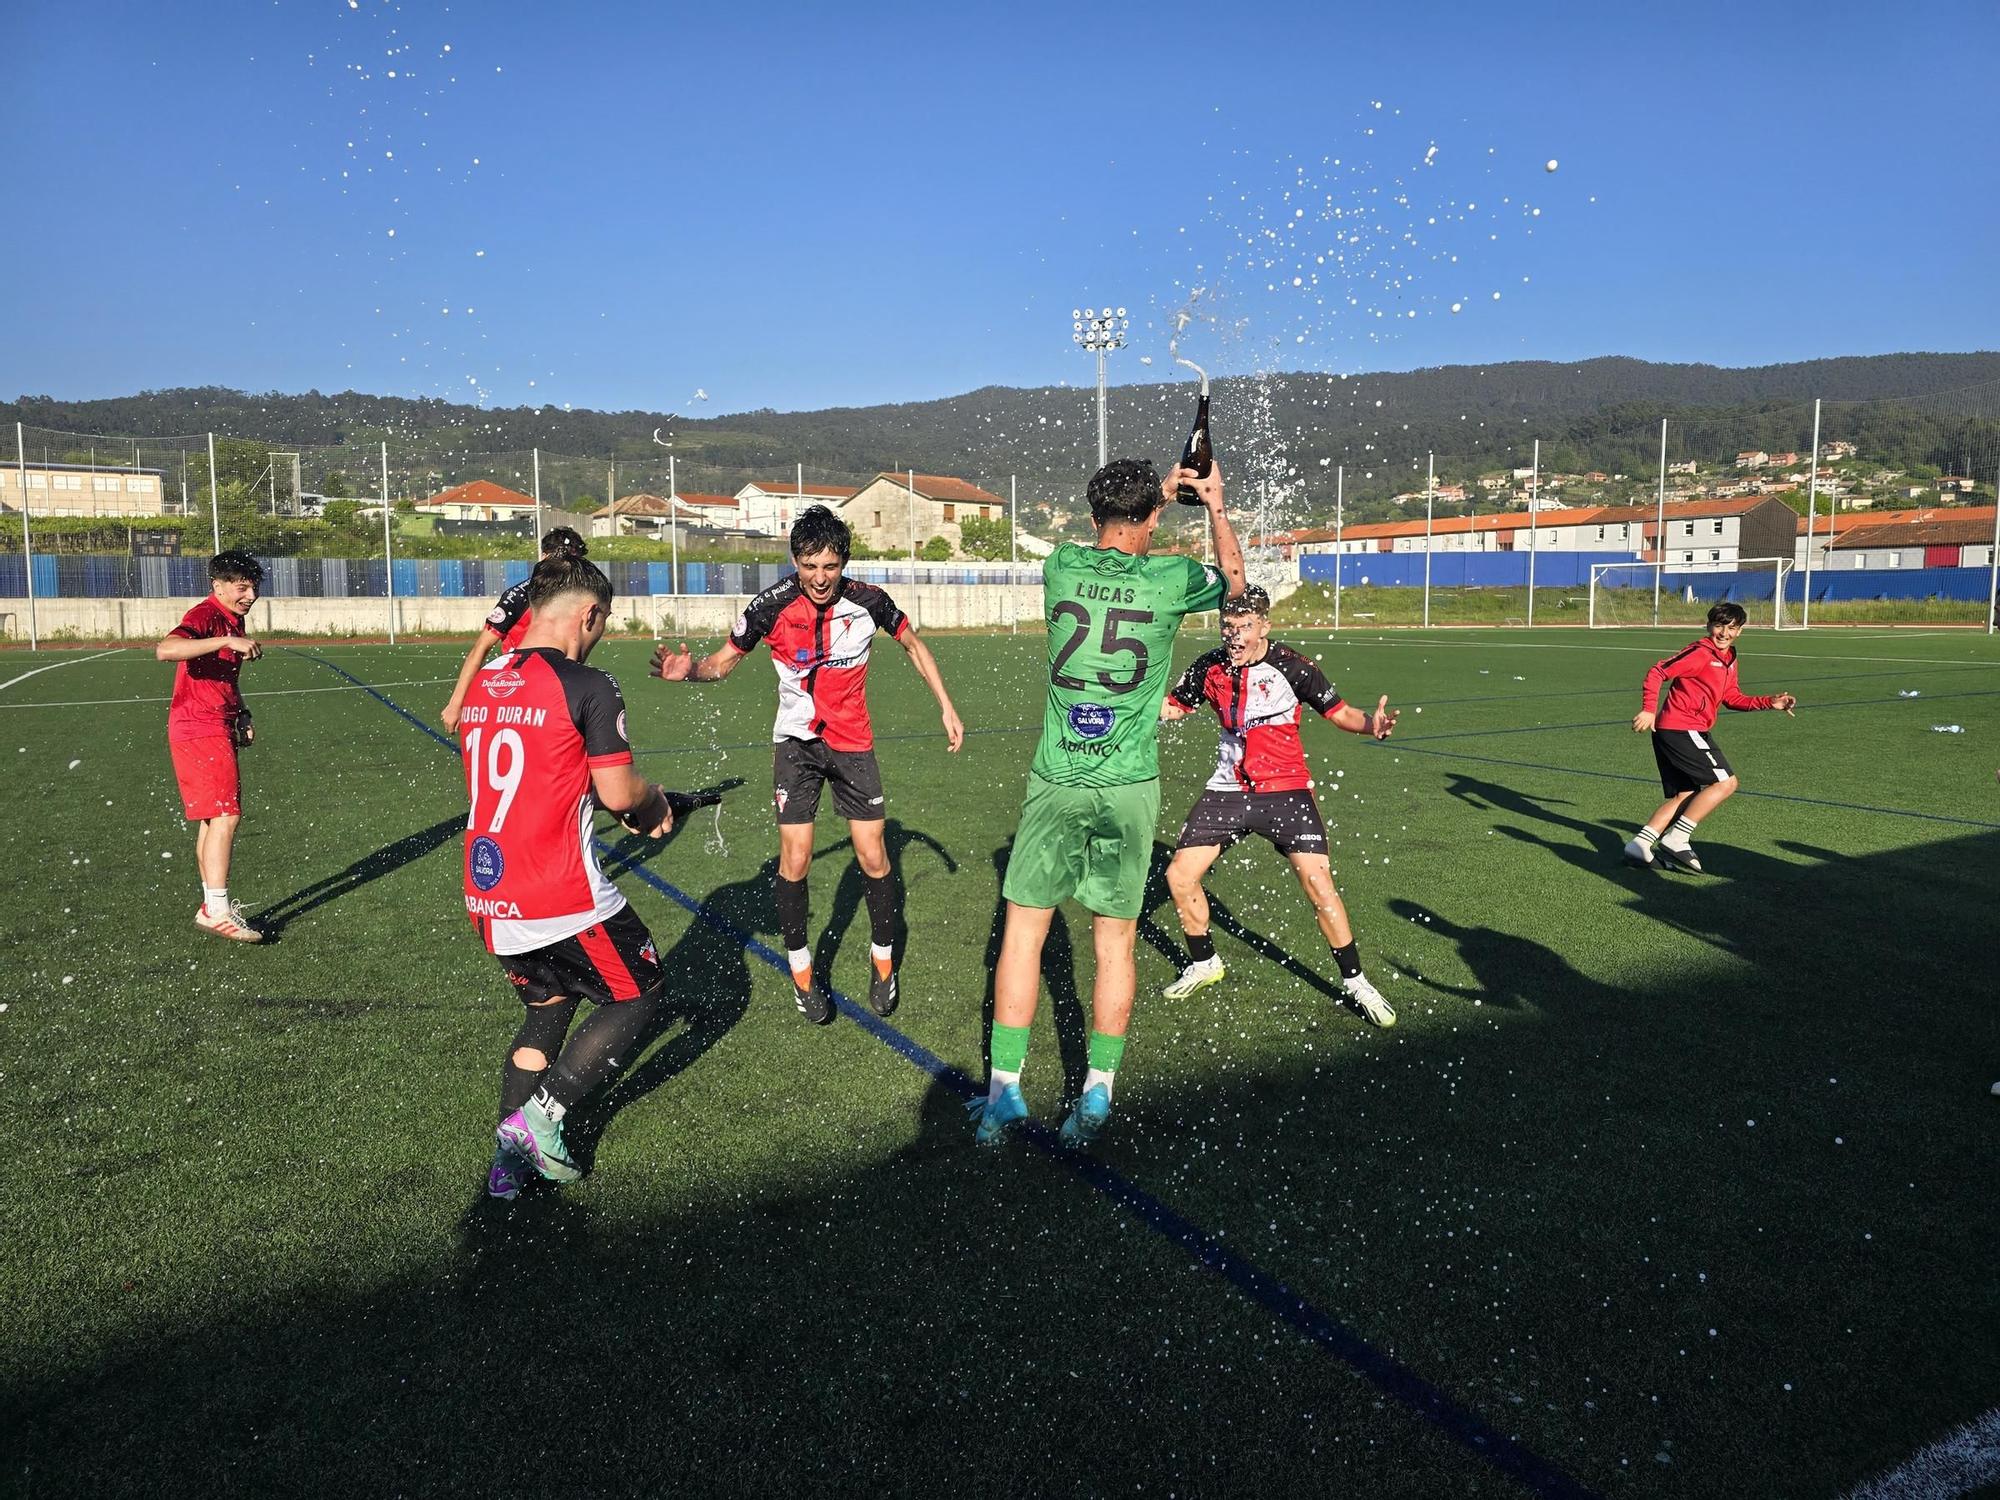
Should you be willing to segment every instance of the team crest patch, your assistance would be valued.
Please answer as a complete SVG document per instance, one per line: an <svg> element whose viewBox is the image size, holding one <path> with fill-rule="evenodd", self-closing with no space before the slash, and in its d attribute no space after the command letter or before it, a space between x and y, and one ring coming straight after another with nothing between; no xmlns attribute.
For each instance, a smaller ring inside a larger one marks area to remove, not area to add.
<svg viewBox="0 0 2000 1500"><path fill-rule="evenodd" d="M659 960L654 941L649 937L640 950L640 958L647 963L658 966Z"/></svg>
<svg viewBox="0 0 2000 1500"><path fill-rule="evenodd" d="M733 633L738 636L746 635L748 631L747 612L739 612L734 621Z"/></svg>
<svg viewBox="0 0 2000 1500"><path fill-rule="evenodd" d="M498 698L507 698L524 685L524 680L518 671L510 667L489 675L486 686L491 695Z"/></svg>
<svg viewBox="0 0 2000 1500"><path fill-rule="evenodd" d="M781 813L786 809L789 798L787 788L779 787L774 790L774 797L777 810Z"/></svg>
<svg viewBox="0 0 2000 1500"><path fill-rule="evenodd" d="M1081 702L1071 706L1066 719L1070 728L1080 739L1093 740L1108 734L1113 726L1116 717L1110 708L1100 704Z"/></svg>
<svg viewBox="0 0 2000 1500"><path fill-rule="evenodd" d="M628 740L625 710L620 710L616 722L616 731L620 740Z"/></svg>
<svg viewBox="0 0 2000 1500"><path fill-rule="evenodd" d="M504 874L504 858L499 845L491 837L481 836L474 840L470 850L468 866L472 883L482 891L490 891L499 884Z"/></svg>

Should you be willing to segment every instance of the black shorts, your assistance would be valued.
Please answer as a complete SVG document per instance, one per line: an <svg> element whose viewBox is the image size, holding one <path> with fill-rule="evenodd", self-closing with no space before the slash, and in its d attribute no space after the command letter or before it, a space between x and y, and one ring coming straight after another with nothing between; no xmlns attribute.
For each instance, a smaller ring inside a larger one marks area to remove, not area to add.
<svg viewBox="0 0 2000 1500"><path fill-rule="evenodd" d="M774 800L778 824L811 824L815 819L823 784L832 784L834 805L841 816L854 821L879 820L885 818L883 786L874 751L836 751L818 739L804 741L786 738L774 744Z"/></svg>
<svg viewBox="0 0 2000 1500"><path fill-rule="evenodd" d="M1701 731L1655 729L1651 735L1664 794L1670 797L1698 791L1707 786L1732 778L1735 774L1719 746L1709 734Z"/></svg>
<svg viewBox="0 0 2000 1500"><path fill-rule="evenodd" d="M1257 834L1272 843L1282 854L1328 854L1325 827L1313 793L1308 789L1259 793L1212 790L1205 788L1186 818L1176 848L1219 846L1225 850L1248 835Z"/></svg>
<svg viewBox="0 0 2000 1500"><path fill-rule="evenodd" d="M629 905L611 917L571 937L519 955L495 955L524 1004L537 1004L560 997L579 997L601 1004L647 998L659 992L665 981L654 940Z"/></svg>

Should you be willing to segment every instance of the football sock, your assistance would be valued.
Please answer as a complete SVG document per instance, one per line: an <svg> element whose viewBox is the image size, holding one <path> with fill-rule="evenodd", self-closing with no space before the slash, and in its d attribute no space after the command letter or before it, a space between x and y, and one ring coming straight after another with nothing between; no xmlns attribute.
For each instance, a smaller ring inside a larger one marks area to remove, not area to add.
<svg viewBox="0 0 2000 1500"><path fill-rule="evenodd" d="M657 992L636 999L597 1005L572 1035L535 1100L551 1100L564 1111L576 1105L598 1088L616 1078L642 1049L660 999ZM551 1120L559 1120L562 1115L543 1105Z"/></svg>
<svg viewBox="0 0 2000 1500"><path fill-rule="evenodd" d="M1677 816L1672 822L1663 841L1668 847L1679 849L1687 848L1697 825L1684 816Z"/></svg>
<svg viewBox="0 0 2000 1500"><path fill-rule="evenodd" d="M567 1112L567 1106L553 1097L549 1089L545 1087L539 1090L522 1109L537 1111L552 1124L559 1123Z"/></svg>
<svg viewBox="0 0 2000 1500"><path fill-rule="evenodd" d="M894 943L896 908L893 875L886 873L878 877L863 876L864 896L869 918L871 941L879 958Z"/></svg>
<svg viewBox="0 0 2000 1500"><path fill-rule="evenodd" d="M787 958L788 964L796 984L803 988L810 986L812 975L812 954L809 948L799 947L788 951Z"/></svg>
<svg viewBox="0 0 2000 1500"><path fill-rule="evenodd" d="M808 898L806 882L802 879L792 881L778 875L774 880L774 892L781 934L788 950L795 954L808 947ZM796 970L799 966L795 961L793 966Z"/></svg>
<svg viewBox="0 0 2000 1500"><path fill-rule="evenodd" d="M997 1098L1006 1087L1018 1083L1024 1069L1031 1028L1024 1026L1010 1026L994 1022L989 1048L990 1060L989 1098Z"/></svg>
<svg viewBox="0 0 2000 1500"><path fill-rule="evenodd" d="M228 903L227 887L204 887L204 908L211 917L218 917L226 914Z"/></svg>
<svg viewBox="0 0 2000 1500"><path fill-rule="evenodd" d="M1660 834L1649 826L1642 826L1635 836L1635 841L1643 847L1649 847L1659 840Z"/></svg>
<svg viewBox="0 0 2000 1500"><path fill-rule="evenodd" d="M557 1003L525 1007L521 1024L503 1062L499 1117L503 1119L528 1101L548 1074L548 1068L530 1070L517 1066L514 1061L515 1054L522 1049L530 1049L540 1053L545 1059L553 1059L559 1052L578 1004L574 997Z"/></svg>
<svg viewBox="0 0 2000 1500"><path fill-rule="evenodd" d="M1215 948L1211 934L1205 932L1201 934L1187 934L1186 939L1191 959L1196 962L1203 962L1215 958Z"/></svg>
<svg viewBox="0 0 2000 1500"><path fill-rule="evenodd" d="M871 944L871 955L876 973L880 978L887 979L893 971L893 950L890 944Z"/></svg>
<svg viewBox="0 0 2000 1500"><path fill-rule="evenodd" d="M1121 1060L1126 1041L1125 1036L1108 1034L1092 1029L1088 1042L1088 1070L1084 1085L1084 1092L1101 1084L1109 1095L1113 1092L1115 1072Z"/></svg>
<svg viewBox="0 0 2000 1500"><path fill-rule="evenodd" d="M1343 981L1359 977L1363 971L1358 955L1358 943L1351 939L1346 945L1331 948Z"/></svg>

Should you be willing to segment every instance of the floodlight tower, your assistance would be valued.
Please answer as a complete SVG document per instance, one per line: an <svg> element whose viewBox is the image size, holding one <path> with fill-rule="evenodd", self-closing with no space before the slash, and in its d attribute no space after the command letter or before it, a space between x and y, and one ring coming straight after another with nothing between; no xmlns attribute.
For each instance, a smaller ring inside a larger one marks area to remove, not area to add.
<svg viewBox="0 0 2000 1500"><path fill-rule="evenodd" d="M1106 382L1108 353L1124 347L1129 323L1125 307L1106 308L1100 313L1093 308L1073 309L1073 341L1081 348L1096 355L1097 365L1098 467L1102 468L1107 461Z"/></svg>

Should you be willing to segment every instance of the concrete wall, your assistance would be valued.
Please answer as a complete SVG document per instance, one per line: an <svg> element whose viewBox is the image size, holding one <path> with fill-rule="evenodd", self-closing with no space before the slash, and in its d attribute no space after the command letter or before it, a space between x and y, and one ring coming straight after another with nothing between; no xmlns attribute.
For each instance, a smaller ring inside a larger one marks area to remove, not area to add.
<svg viewBox="0 0 2000 1500"><path fill-rule="evenodd" d="M919 628L1003 629L1041 623L1041 585L901 585L891 593ZM158 640L178 623L194 599L56 599L36 601L36 629L42 639ZM391 606L381 598L266 598L253 607L247 626L251 633L274 632L315 635L380 637L389 630ZM655 602L665 618L658 623L669 632L711 637L727 630L749 596L689 595L675 601L620 597L613 606L617 629L636 617L652 630ZM409 598L394 601L396 633L475 636L492 604L486 598ZM0 598L0 638L28 638L28 600Z"/></svg>

